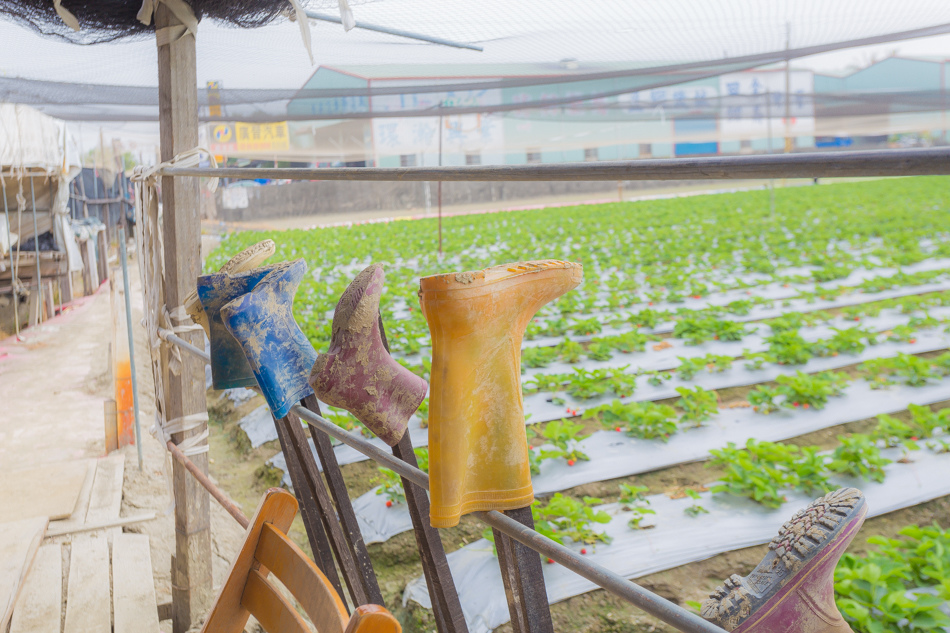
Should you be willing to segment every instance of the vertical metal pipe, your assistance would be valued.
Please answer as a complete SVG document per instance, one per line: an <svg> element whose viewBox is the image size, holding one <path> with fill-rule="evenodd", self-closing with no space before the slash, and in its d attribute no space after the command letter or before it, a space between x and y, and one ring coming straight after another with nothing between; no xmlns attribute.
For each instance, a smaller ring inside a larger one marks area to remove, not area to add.
<svg viewBox="0 0 950 633"><path fill-rule="evenodd" d="M34 181L34 176L30 175L30 180L32 211L34 234L34 250L36 269L36 277L39 312L42 312L43 299L42 284L42 279L40 266L39 245L39 239L36 214L35 192ZM37 324L41 320L38 314Z"/></svg>
<svg viewBox="0 0 950 633"><path fill-rule="evenodd" d="M440 180L437 187L438 209L438 251L440 258L443 254L442 231L442 181ZM445 104L440 104L439 125L439 166L442 167L443 135L443 111L442 106Z"/></svg>
<svg viewBox="0 0 950 633"><path fill-rule="evenodd" d="M133 397L134 426L139 470L143 471L143 453L139 414L139 405L134 346L134 337L132 321L132 314L130 300L130 289L127 260L126 234L123 226L118 233L120 254L123 276L123 282L125 297L125 306L129 351L131 377Z"/></svg>
<svg viewBox="0 0 950 633"><path fill-rule="evenodd" d="M19 319L17 285L17 267L14 263L14 255L12 241L9 245L9 253L11 273L11 283L13 298L14 314L16 333L17 338L19 338ZM9 218L9 213L6 192L5 178L0 173L0 191L3 197L4 215L7 229L7 237L9 243L12 238L12 233ZM18 235L17 252L17 264L19 263L19 237Z"/></svg>
<svg viewBox="0 0 950 633"><path fill-rule="evenodd" d="M765 93L766 97L767 125L768 149L769 154L773 154L772 139L772 129L771 106L770 91L768 88ZM774 197L774 179L769 179L770 205L770 215L774 215L775 210Z"/></svg>

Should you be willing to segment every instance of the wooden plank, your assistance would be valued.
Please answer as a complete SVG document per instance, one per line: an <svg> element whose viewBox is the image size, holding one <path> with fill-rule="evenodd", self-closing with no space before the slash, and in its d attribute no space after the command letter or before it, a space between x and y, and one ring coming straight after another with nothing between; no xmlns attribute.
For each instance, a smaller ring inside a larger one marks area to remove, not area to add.
<svg viewBox="0 0 950 633"><path fill-rule="evenodd" d="M63 574L62 545L57 543L44 545L39 549L14 610L11 625L10 633L61 633L62 586Z"/></svg>
<svg viewBox="0 0 950 633"><path fill-rule="evenodd" d="M136 515L124 517L102 522L96 523L73 525L64 526L60 524L66 522L51 523L47 533L48 538L53 537L119 527L154 520L157 516L155 512L149 512Z"/></svg>
<svg viewBox="0 0 950 633"><path fill-rule="evenodd" d="M286 422L287 418L274 420L282 450L284 454L296 498L299 503L302 516L315 562L340 595L343 596L343 587L338 575L329 539L319 513L313 490L308 484L289 433Z"/></svg>
<svg viewBox="0 0 950 633"><path fill-rule="evenodd" d="M113 520L119 517L121 506L125 459L123 455L117 455L98 460L95 477L91 491L89 506L84 520L86 524Z"/></svg>
<svg viewBox="0 0 950 633"><path fill-rule="evenodd" d="M85 517L87 513L98 460L91 460L86 460L86 473L83 484L74 511L67 519L59 521L52 522L50 527L58 531L66 531L85 524Z"/></svg>
<svg viewBox="0 0 950 633"><path fill-rule="evenodd" d="M402 478L415 536L434 612L439 633L467 633L468 629L462 611L458 595L438 530L432 527L429 519L430 503L425 491L417 488L406 479ZM393 454L417 469L418 465L408 432L393 449Z"/></svg>
<svg viewBox="0 0 950 633"><path fill-rule="evenodd" d="M3 476L3 485L0 489L0 522L6 522L33 517L48 517L52 520L68 518L74 512L87 476L90 459L49 464L36 468L5 472ZM36 494L36 490L42 490L43 494Z"/></svg>
<svg viewBox="0 0 950 633"><path fill-rule="evenodd" d="M493 528L498 558L513 626L514 633L553 633L553 625L539 554ZM508 516L529 528L534 529L534 524L530 506L503 512Z"/></svg>
<svg viewBox="0 0 950 633"><path fill-rule="evenodd" d="M172 571L173 633L183 633L207 613L215 598L212 575L212 550L210 528L210 495L177 460L173 465L173 492L175 503L176 551ZM179 154L199 146L195 36L187 32L173 41L161 41L161 36L182 23L164 3L157 3L154 16L157 46L160 140L161 161L169 161ZM194 288L201 271L200 248L200 203L198 178L161 178L163 212L162 217L165 306L173 314ZM165 393L164 411L166 419L173 420L207 412L203 360L184 353L180 373L168 371L164 377ZM173 434L172 441L178 445L187 438L202 434L208 427L204 422L185 432ZM201 330L180 333L186 342L203 349L205 336ZM191 455L191 461L204 473L208 473L208 453ZM162 346L163 361L168 361L168 346Z"/></svg>
<svg viewBox="0 0 950 633"><path fill-rule="evenodd" d="M67 590L66 611L64 633L111 633L110 566L108 542L104 537L83 537L72 540Z"/></svg>
<svg viewBox="0 0 950 633"><path fill-rule="evenodd" d="M49 521L44 517L34 517L17 521L0 524L0 632L6 631L12 614L13 607L28 574L33 560L44 536Z"/></svg>
<svg viewBox="0 0 950 633"><path fill-rule="evenodd" d="M316 449L344 534L347 546L359 572L368 603L385 606L376 575L365 544L336 456L329 438L326 434L310 425L308 427ZM312 394L301 400L301 405L317 414L322 415L317 398Z"/></svg>
<svg viewBox="0 0 950 633"><path fill-rule="evenodd" d="M159 624L148 535L124 533L115 537L113 541L112 568L113 594L114 633L156 633L159 629Z"/></svg>
<svg viewBox="0 0 950 633"><path fill-rule="evenodd" d="M357 567L346 539L324 481L320 476L313 453L306 439L300 418L295 413L290 413L285 417L289 437L305 476L307 485L311 488L317 507L317 512L329 537L332 550L341 569L351 600L355 606L369 603L360 571Z"/></svg>

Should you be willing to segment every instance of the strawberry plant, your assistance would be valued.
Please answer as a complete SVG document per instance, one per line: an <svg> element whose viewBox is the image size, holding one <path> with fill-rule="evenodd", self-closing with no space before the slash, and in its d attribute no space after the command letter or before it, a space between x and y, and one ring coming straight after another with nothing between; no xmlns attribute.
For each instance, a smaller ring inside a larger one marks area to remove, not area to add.
<svg viewBox="0 0 950 633"><path fill-rule="evenodd" d="M715 493L726 493L736 496L749 498L768 507L779 508L785 501L784 489L797 487L799 480L798 475L790 466L796 452L795 448L780 444L749 439L744 450L738 448L732 442L722 449L714 449L709 452L714 457L708 462L708 466L724 468L725 472L720 478L720 482L710 489Z"/></svg>
<svg viewBox="0 0 950 633"><path fill-rule="evenodd" d="M876 441L882 441L886 447L892 448L914 442L918 439L919 430L904 422L887 414L882 414L877 417L878 424L872 433L871 438Z"/></svg>
<svg viewBox="0 0 950 633"><path fill-rule="evenodd" d="M545 425L539 434L555 447L551 449L541 449L540 454L540 459L564 458L570 467L577 461L589 461L590 457L579 449L579 442L589 436L579 434L585 427L581 424L562 419L558 421L552 421Z"/></svg>
<svg viewBox="0 0 950 633"><path fill-rule="evenodd" d="M921 631L938 631L950 626L950 618L942 610L950 596L950 561L947 554L950 550L950 540L946 531L934 524L930 527L909 526L900 531L901 538L872 537L867 541L877 547L861 556L846 553L839 562L833 575L837 606L848 623L857 633L907 633ZM918 587L933 587L934 593L916 592Z"/></svg>
<svg viewBox="0 0 950 633"><path fill-rule="evenodd" d="M841 395L843 386L847 383L847 375L831 372L827 372L811 375L799 371L792 375L781 375L776 378L778 392L785 397L782 406L797 408L797 407L821 409L827 403L828 397Z"/></svg>
<svg viewBox="0 0 950 633"><path fill-rule="evenodd" d="M779 396L780 392L777 388L764 385L758 385L748 394L748 401L755 411L766 415L778 409L779 405L775 403L775 398Z"/></svg>
<svg viewBox="0 0 950 633"><path fill-rule="evenodd" d="M626 333L601 339L594 339L595 341L602 340L609 343L613 348L622 353L627 353L640 352L644 351L646 343L657 339L658 337L642 334L636 331L632 331Z"/></svg>
<svg viewBox="0 0 950 633"><path fill-rule="evenodd" d="M634 394L636 387L636 375L626 372L629 366L626 366L610 371L607 381L608 387L611 391L622 398L628 397Z"/></svg>
<svg viewBox="0 0 950 633"><path fill-rule="evenodd" d="M787 330L769 336L764 339L769 345L768 353L773 362L780 364L789 364L793 365L806 363L813 355L813 347L797 331Z"/></svg>
<svg viewBox="0 0 950 633"><path fill-rule="evenodd" d="M695 375L704 370L713 373L719 373L731 368L734 360L731 356L708 354L706 356L691 358L677 357L680 363L676 370L677 376L683 380L691 380Z"/></svg>
<svg viewBox="0 0 950 633"><path fill-rule="evenodd" d="M539 368L547 367L550 363L556 361L561 352L556 348L552 347L529 347L522 350L522 372L526 367Z"/></svg>
<svg viewBox="0 0 950 633"><path fill-rule="evenodd" d="M606 393L609 387L607 380L615 373L607 369L601 369L589 370L581 368L573 368L574 373L569 376L566 388L568 394L576 398L583 399L589 399Z"/></svg>
<svg viewBox="0 0 950 633"><path fill-rule="evenodd" d="M916 339L916 329L907 324L903 324L893 327L887 334L887 340L897 342L914 342Z"/></svg>
<svg viewBox="0 0 950 633"><path fill-rule="evenodd" d="M653 328L664 321L668 321L670 317L670 313L663 310L654 310L651 308L645 308L638 312L634 312L627 317L627 321L637 327Z"/></svg>
<svg viewBox="0 0 950 633"><path fill-rule="evenodd" d="M581 344L572 340L565 338L562 342L557 345L556 349L562 361L571 364L579 362L584 354L584 349Z"/></svg>
<svg viewBox="0 0 950 633"><path fill-rule="evenodd" d="M866 361L860 365L858 369L868 374L872 388L878 388L893 383L892 378L897 377L901 378L903 382L911 386L923 386L931 380L939 377L939 373L928 359L903 353L899 353L895 358L880 358Z"/></svg>
<svg viewBox="0 0 950 633"><path fill-rule="evenodd" d="M602 323L595 317L576 320L571 325L571 332L576 335L586 335L599 334L602 330Z"/></svg>
<svg viewBox="0 0 950 633"><path fill-rule="evenodd" d="M380 484L376 491L376 495L385 495L387 498L387 506L404 503L406 499L401 477L392 470L385 467L379 466L378 469L380 476L377 480Z"/></svg>
<svg viewBox="0 0 950 633"><path fill-rule="evenodd" d="M609 543L611 539L607 534L593 530L591 523L605 524L610 522L610 516L604 511L595 510L593 506L602 503L601 499L586 496L580 500L557 493L545 504L537 501L531 506L536 529L558 543L564 545L566 540L579 544Z"/></svg>
<svg viewBox="0 0 950 633"><path fill-rule="evenodd" d="M944 409L934 412L929 407L912 404L908 404L908 410L911 415L911 420L913 425L917 431L916 435L920 437L931 437L936 430L940 430L945 434L950 433L950 409Z"/></svg>
<svg viewBox="0 0 950 633"><path fill-rule="evenodd" d="M648 377L647 383L653 386L661 386L664 381L668 381L672 379L672 374L668 372L651 371L646 374Z"/></svg>
<svg viewBox="0 0 950 633"><path fill-rule="evenodd" d="M701 386L697 386L692 389L677 386L676 390L681 396L675 405L682 410L681 421L690 423L694 426L700 426L718 412L718 403L715 392L705 390Z"/></svg>
<svg viewBox="0 0 950 633"><path fill-rule="evenodd" d="M619 483L620 494L619 501L625 511L631 507L644 504L649 506L649 501L644 494L650 489L646 486L639 486L632 484Z"/></svg>
<svg viewBox="0 0 950 633"><path fill-rule="evenodd" d="M695 503L684 509L684 513L692 518L698 517L703 514L707 514L710 512L701 505ZM701 495L696 491L691 488L686 488L685 493L691 498L695 500L701 499Z"/></svg>
<svg viewBox="0 0 950 633"><path fill-rule="evenodd" d="M849 436L839 436L838 440L840 444L834 451L828 464L829 470L850 476L882 482L885 477L884 466L892 462L880 455L880 450L869 436L861 434L854 434Z"/></svg>
<svg viewBox="0 0 950 633"><path fill-rule="evenodd" d="M623 430L629 436L641 439L660 439L665 442L677 431L676 411L671 407L650 402L636 402L624 403L615 399L613 402L596 407L587 412L600 421L606 427L618 430Z"/></svg>
<svg viewBox="0 0 950 633"><path fill-rule="evenodd" d="M566 319L549 319L545 324L543 334L548 337L559 337L565 335L567 332L569 327Z"/></svg>
<svg viewBox="0 0 950 633"><path fill-rule="evenodd" d="M586 352L589 359L596 361L606 361L611 359L613 355L613 346L610 342L602 340L597 340L591 342L588 346Z"/></svg>
<svg viewBox="0 0 950 633"><path fill-rule="evenodd" d="M570 374L535 374L529 380L524 383L523 388L526 393L541 392L555 392L561 390L563 384L570 378Z"/></svg>
<svg viewBox="0 0 950 633"><path fill-rule="evenodd" d="M859 354L869 345L877 344L876 334L864 328L855 327L846 329L832 328L835 333L830 339L818 341L814 345L814 352L819 356L836 356L840 354Z"/></svg>

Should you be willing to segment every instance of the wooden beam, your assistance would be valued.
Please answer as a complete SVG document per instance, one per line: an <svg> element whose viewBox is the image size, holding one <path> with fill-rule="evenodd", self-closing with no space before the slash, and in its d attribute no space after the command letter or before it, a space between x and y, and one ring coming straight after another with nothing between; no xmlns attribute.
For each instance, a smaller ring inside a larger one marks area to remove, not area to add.
<svg viewBox="0 0 950 633"><path fill-rule="evenodd" d="M514 633L553 633L553 624L539 554L534 551L493 528L493 532L499 563L512 623ZM504 512L504 514L533 530L534 524L530 506Z"/></svg>
<svg viewBox="0 0 950 633"><path fill-rule="evenodd" d="M210 523L210 496L177 460L173 465L173 483L175 506L176 548L171 576L173 607L173 632L184 633L209 611L214 599ZM162 44L160 35L170 27L182 24L164 4L158 3L155 13L158 67L160 140L160 157L164 162L198 145L196 53L194 36L186 31L179 39ZM173 314L194 287L200 271L200 239L199 184L197 179L163 177L162 182L163 225L166 307ZM189 355L183 355L180 373L167 372L165 376L165 416L169 420L206 412L205 375L203 362ZM205 422L190 430L172 435L172 441L177 444L190 437L203 433L208 428ZM208 473L208 454L192 455L191 460L201 472ZM203 345L202 332L183 332L182 338L195 345Z"/></svg>

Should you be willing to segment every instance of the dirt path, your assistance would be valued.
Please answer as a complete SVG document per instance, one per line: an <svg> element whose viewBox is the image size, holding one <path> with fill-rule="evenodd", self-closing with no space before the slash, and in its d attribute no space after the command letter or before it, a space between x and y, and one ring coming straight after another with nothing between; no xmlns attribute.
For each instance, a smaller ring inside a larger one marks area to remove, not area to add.
<svg viewBox="0 0 950 633"><path fill-rule="evenodd" d="M107 283L95 294L77 301L68 311L36 328L23 331L21 342L11 337L0 342L0 471L33 467L65 461L101 457L104 453L103 401L115 396L109 361L111 339L110 296ZM149 535L158 604L171 602L170 560L175 550L175 530L170 495L164 472L171 467L162 444L148 433L154 422L154 397L146 334L141 324L142 302L139 279L134 264L130 274L142 435L143 469L139 471L136 447L120 449L126 460L122 516L155 510L160 518L125 529ZM226 577L231 557L238 551L244 532L221 507L211 502L211 523L214 557L214 577L216 590ZM171 631L171 621L163 621L162 630Z"/></svg>

